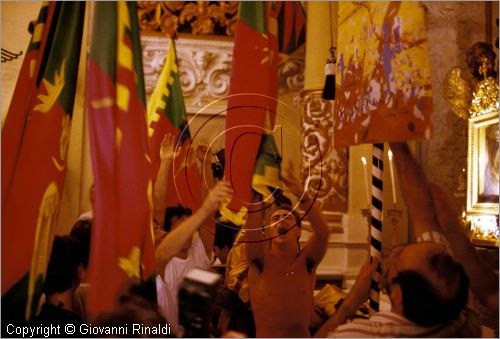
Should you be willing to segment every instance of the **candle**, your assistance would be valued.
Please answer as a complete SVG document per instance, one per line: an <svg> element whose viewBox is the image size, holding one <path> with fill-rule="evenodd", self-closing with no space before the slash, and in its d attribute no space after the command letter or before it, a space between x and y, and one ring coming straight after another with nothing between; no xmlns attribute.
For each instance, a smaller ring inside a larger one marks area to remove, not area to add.
<svg viewBox="0 0 500 339"><path fill-rule="evenodd" d="M392 188L393 202L395 206L397 202L395 186L395 182L393 166L393 154L391 150L389 149L388 151L389 165L391 181Z"/></svg>
<svg viewBox="0 0 500 339"><path fill-rule="evenodd" d="M364 174L365 188L367 200L367 205L370 206L370 197L368 185L367 165L366 157L362 156L361 159L364 168L363 170Z"/></svg>

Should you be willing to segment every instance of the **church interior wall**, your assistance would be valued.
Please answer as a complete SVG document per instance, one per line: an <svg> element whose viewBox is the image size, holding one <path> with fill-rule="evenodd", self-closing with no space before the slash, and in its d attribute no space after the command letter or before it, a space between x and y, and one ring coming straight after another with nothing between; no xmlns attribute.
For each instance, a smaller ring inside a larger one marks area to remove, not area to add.
<svg viewBox="0 0 500 339"><path fill-rule="evenodd" d="M424 2L427 7L428 36L433 74L433 114L432 119L434 128L432 140L411 144L430 180L443 183L447 189L465 202L465 190L464 186L467 151L467 122L452 114L442 94L443 79L451 67L458 65L466 70L465 51L475 42L485 40L486 6L484 2ZM371 145L362 145L349 148L348 167L348 197L347 212L339 213L340 219L331 223L338 228L331 234L328 252L317 272L325 274L342 275L348 280L354 278L365 258L367 251L368 228L366 219L361 212L367 207L365 187L362 179L364 169L360 159L363 155L368 161L367 169L371 169ZM295 89L280 94L277 125L283 127L276 135L284 163L290 160L295 163L302 163L300 130L301 113L298 101L300 90ZM23 51L23 56L30 37L27 31L28 22L36 17L39 7L39 2L2 2L2 46L15 52ZM207 96L205 101L193 101L196 94L195 90L185 97L189 118L192 118L191 135L198 134L200 143L211 140L223 132L225 114L213 118L213 114L225 106L225 101L220 101L211 109L201 109L215 99ZM60 223L60 233L64 233L70 226L69 220L89 208L87 192L91 182L90 166L87 160L78 189L78 196L71 208L76 209ZM22 61L22 56L15 60L2 64L2 118L7 111ZM388 222L383 226L383 244L404 243L408 240L408 224L406 211L400 192L396 189L397 207L402 210L401 226L396 237ZM388 209L392 207L392 192L389 170L384 172L384 200ZM218 137L213 146L217 151L223 147L222 139ZM301 88L313 87L314 79ZM498 13L498 3L494 3L495 8L493 13ZM387 222L390 218L385 211L384 217ZM223 42L229 49L227 38ZM386 152L385 165L389 163ZM308 239L306 230L303 239ZM493 26L496 31L498 37L498 27ZM228 62L221 59L220 63Z"/></svg>

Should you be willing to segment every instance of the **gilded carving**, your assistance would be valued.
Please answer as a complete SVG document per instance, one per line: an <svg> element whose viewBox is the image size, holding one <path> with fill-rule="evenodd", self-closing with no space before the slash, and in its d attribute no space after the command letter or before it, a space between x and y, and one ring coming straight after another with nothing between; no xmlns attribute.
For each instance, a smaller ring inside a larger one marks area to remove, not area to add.
<svg viewBox="0 0 500 339"><path fill-rule="evenodd" d="M499 87L497 82L495 79L497 74L495 70L495 60L496 56L494 52L491 44L480 42L478 42L469 49L466 56L467 62L473 74L476 79L483 79L476 87L473 96L471 106L469 112L471 117L473 117L494 110L498 110L499 106L499 100L498 96L499 92Z"/></svg>
<svg viewBox="0 0 500 339"><path fill-rule="evenodd" d="M499 91L498 85L493 78L489 77L479 83L475 90L470 111L468 138L469 143L468 148L467 219L471 224L472 240L480 245L486 242L498 247L498 208L499 176L498 172L499 164L498 155ZM483 68L482 74L486 74Z"/></svg>
<svg viewBox="0 0 500 339"><path fill-rule="evenodd" d="M470 74L464 71L458 66L453 67L446 75L443 85L443 94L450 108L454 114L463 119L467 119L476 115L484 111L493 109L498 103L498 98L494 98L498 92L498 86L495 81L496 73L494 66L496 56L491 45L483 42L477 42L466 51L466 62L469 67ZM475 87L475 94L471 93Z"/></svg>
<svg viewBox="0 0 500 339"><path fill-rule="evenodd" d="M345 212L347 209L347 169L348 153L347 148L333 148L333 102L321 99L321 91L308 91L302 93L302 135L304 139L304 146L302 152L303 161L302 176L305 182L306 178L309 183L309 193L315 197L317 194L318 200L326 211L335 212Z"/></svg>
<svg viewBox="0 0 500 339"><path fill-rule="evenodd" d="M468 119L469 115L469 109L472 98L472 90L470 82L463 78L461 67L455 66L446 75L443 85L443 94L450 108L454 114L463 119Z"/></svg>
<svg viewBox="0 0 500 339"><path fill-rule="evenodd" d="M238 2L234 1L220 1L216 2L200 1L157 1L159 2L140 1L138 4L138 15L140 28L144 31L163 32L172 37L178 32L185 33L190 33L196 35L209 35L213 34L222 35L233 36L237 19Z"/></svg>
<svg viewBox="0 0 500 339"><path fill-rule="evenodd" d="M471 106L469 111L470 117L474 117L483 113L488 112L499 109L499 87L497 82L493 78L489 77L479 83L474 93Z"/></svg>

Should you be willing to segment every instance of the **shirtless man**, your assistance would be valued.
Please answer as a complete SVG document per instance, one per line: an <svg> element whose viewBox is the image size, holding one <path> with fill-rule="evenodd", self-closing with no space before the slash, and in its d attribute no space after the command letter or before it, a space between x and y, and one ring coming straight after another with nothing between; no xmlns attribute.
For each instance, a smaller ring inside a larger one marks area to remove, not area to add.
<svg viewBox="0 0 500 339"><path fill-rule="evenodd" d="M304 190L292 173L291 168L287 169L284 181L294 195L301 197L301 206L304 211L308 211L307 216L311 224L313 232L305 246L300 250L298 241L301 234L300 219L290 206L283 205L276 207L266 225L262 228L263 215L257 203L251 206L245 227L248 241L247 252L250 264L248 279L251 305L256 325L256 337L310 337L309 327L311 319L313 300L313 291L315 284L317 266L324 256L326 251L328 238L328 228L318 204L306 195Z"/></svg>

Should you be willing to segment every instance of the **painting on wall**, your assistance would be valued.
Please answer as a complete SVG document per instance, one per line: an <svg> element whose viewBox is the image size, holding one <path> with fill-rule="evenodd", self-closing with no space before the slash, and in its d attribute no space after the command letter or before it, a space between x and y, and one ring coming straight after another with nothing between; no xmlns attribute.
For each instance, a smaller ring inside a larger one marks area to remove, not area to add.
<svg viewBox="0 0 500 339"><path fill-rule="evenodd" d="M493 111L488 113L474 117L469 120L469 177L468 208L469 212L477 212L484 213L493 212L498 213L499 191L499 138L498 111Z"/></svg>
<svg viewBox="0 0 500 339"><path fill-rule="evenodd" d="M499 120L498 105L494 109L473 117L469 119L468 171L467 204L467 209L466 220L470 223L471 239L474 244L481 246L489 246L498 247L499 235L498 219L499 203Z"/></svg>
<svg viewBox="0 0 500 339"><path fill-rule="evenodd" d="M493 123L478 129L479 148L478 153L479 153L478 194L478 203L498 202L499 194L499 170L498 145L499 126L494 120Z"/></svg>

